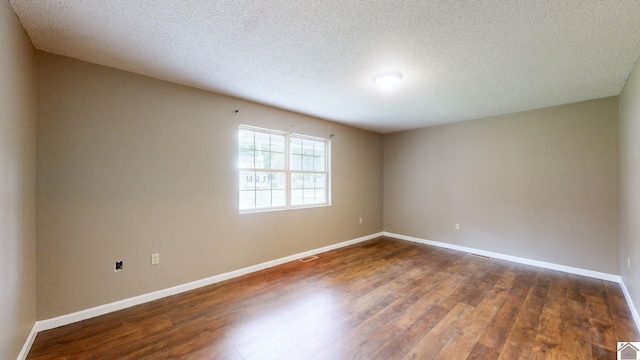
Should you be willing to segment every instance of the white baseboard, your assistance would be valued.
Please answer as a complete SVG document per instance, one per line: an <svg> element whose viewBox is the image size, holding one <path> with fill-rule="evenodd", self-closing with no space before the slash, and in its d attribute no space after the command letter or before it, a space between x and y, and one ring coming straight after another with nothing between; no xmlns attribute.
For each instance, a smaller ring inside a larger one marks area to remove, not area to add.
<svg viewBox="0 0 640 360"><path fill-rule="evenodd" d="M583 276L614 282L620 284L633 317L637 329L640 331L640 316L634 304L623 280L621 276L612 274L595 271L552 263L525 258L487 251L468 247L445 243L408 236L387 232L383 232L384 236L444 248L470 253L481 255L537 267L550 269Z"/></svg>
<svg viewBox="0 0 640 360"><path fill-rule="evenodd" d="M509 255L462 246L423 239L387 232L383 232L384 236L420 243L428 245L481 255L523 264L565 272L619 283L621 282L621 276L595 271L557 264L541 261Z"/></svg>
<svg viewBox="0 0 640 360"><path fill-rule="evenodd" d="M44 320L36 321L30 334L22 349L18 358L20 360L25 359L33 343L38 332L47 330L95 317L141 304L199 288L258 271L310 256L369 240L383 236L382 232L366 236L331 245L259 264L210 277L165 289L106 304L53 318Z"/></svg>
<svg viewBox="0 0 640 360"><path fill-rule="evenodd" d="M24 360L26 359L31 348L35 340L37 333L36 326L34 325L31 330L20 352L17 357L18 360Z"/></svg>
<svg viewBox="0 0 640 360"><path fill-rule="evenodd" d="M629 307L638 331L640 332L640 315L638 312L637 308L636 308L625 284L621 279L620 284L626 300Z"/></svg>

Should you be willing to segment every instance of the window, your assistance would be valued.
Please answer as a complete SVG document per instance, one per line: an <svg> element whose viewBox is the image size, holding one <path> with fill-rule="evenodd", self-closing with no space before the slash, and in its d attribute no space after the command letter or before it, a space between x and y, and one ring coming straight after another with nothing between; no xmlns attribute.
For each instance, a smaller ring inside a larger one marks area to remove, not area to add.
<svg viewBox="0 0 640 360"><path fill-rule="evenodd" d="M325 139L258 128L242 125L239 131L239 209L241 213L330 205L330 141Z"/></svg>

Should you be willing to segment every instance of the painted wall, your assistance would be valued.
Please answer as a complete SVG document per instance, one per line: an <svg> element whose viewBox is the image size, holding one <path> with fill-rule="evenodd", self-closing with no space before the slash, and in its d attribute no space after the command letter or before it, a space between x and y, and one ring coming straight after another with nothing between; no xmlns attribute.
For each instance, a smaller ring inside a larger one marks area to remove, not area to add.
<svg viewBox="0 0 640 360"><path fill-rule="evenodd" d="M620 273L638 312L640 304L640 65L636 64L625 85L619 97L620 131L620 165L621 169L620 182L621 203L620 210ZM626 267L628 256L631 260L631 268Z"/></svg>
<svg viewBox="0 0 640 360"><path fill-rule="evenodd" d="M618 200L619 192L617 98L614 97L518 113L391 134L384 137L384 230L393 233L613 274L619 274L618 251ZM455 223L460 223L460 231L455 230Z"/></svg>
<svg viewBox="0 0 640 360"><path fill-rule="evenodd" d="M0 358L16 358L36 319L35 184L36 101L35 82L35 52L23 28L8 2L2 1L0 5L0 109L0 307Z"/></svg>
<svg viewBox="0 0 640 360"><path fill-rule="evenodd" d="M376 233L382 231L382 135L265 106L38 51L38 131L37 160L38 318L45 319L124 299L309 250ZM237 136L239 124L245 124L328 138L332 132L332 207L238 215ZM115 274L113 267L116 260L124 260L124 270ZM160 253L160 265L150 265L151 253ZM241 112L237 119L232 113L237 109ZM363 225L358 224L358 217L364 217Z"/></svg>

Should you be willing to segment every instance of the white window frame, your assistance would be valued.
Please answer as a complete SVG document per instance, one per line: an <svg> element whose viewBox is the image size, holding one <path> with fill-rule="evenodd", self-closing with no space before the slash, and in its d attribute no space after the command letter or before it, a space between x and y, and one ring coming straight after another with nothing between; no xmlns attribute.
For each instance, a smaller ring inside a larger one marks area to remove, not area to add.
<svg viewBox="0 0 640 360"><path fill-rule="evenodd" d="M331 139L311 136L246 125L239 125L238 134L243 130L259 133L279 135L284 137L284 145L285 163L284 170L245 167L241 166L240 155L241 150L240 137L238 135L237 151L238 160L237 183L240 184L240 179L242 172L250 171L259 172L281 172L286 174L286 178L285 193L286 201L284 206L259 207L240 209L241 203L240 197L243 191L238 184L237 194L239 214L245 214L276 211L299 209L322 207L331 206ZM291 170L291 139L295 139L308 140L316 142L323 142L325 146L324 157L324 171L296 170ZM292 205L293 190L301 190L299 189L292 189L292 174L322 174L326 176L325 193L324 202L319 203Z"/></svg>

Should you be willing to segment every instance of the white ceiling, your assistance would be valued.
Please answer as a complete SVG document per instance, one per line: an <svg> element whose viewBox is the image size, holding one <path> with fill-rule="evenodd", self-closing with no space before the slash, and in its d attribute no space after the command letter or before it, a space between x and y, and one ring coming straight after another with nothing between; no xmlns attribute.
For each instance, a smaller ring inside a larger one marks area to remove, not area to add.
<svg viewBox="0 0 640 360"><path fill-rule="evenodd" d="M282 108L384 133L618 95L640 53L640 0L575 0L553 1L529 0L429 1L279 0L244 1L168 0L9 0L37 49ZM380 92L371 80L375 74L387 70L398 70L405 75L395 92Z"/></svg>

